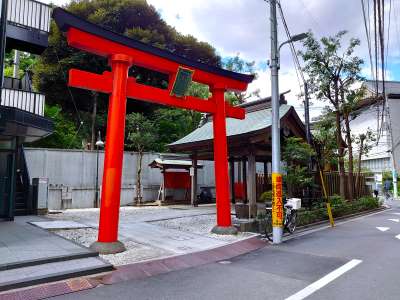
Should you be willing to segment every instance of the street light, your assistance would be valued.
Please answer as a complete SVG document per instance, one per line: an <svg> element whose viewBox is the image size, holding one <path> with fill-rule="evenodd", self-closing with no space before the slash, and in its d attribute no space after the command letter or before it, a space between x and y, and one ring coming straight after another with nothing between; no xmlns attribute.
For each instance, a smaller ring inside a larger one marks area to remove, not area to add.
<svg viewBox="0 0 400 300"><path fill-rule="evenodd" d="M280 161L281 157L280 150L280 120L279 111L280 101L278 76L279 64L279 53L282 46L288 43L299 41L307 37L306 33L295 35L288 40L282 43L278 49L277 30L277 21L276 10L277 0L270 0L271 40L271 94L272 116L272 127L271 131L272 139L272 184L273 196L272 215L273 237L273 243L278 244L282 242L283 228L283 213L282 190L282 175L280 169Z"/></svg>
<svg viewBox="0 0 400 300"><path fill-rule="evenodd" d="M96 142L97 153L96 168L96 177L95 196L95 200L94 205L95 207L99 207L99 203L98 199L99 199L98 183L99 165L99 148L100 148L104 147L104 143L101 139L101 134L99 130L98 135L98 139Z"/></svg>
<svg viewBox="0 0 400 300"><path fill-rule="evenodd" d="M308 36L308 34L306 33L302 33L294 35L290 38L290 39L280 44L280 45L277 52L278 60L278 70L280 66L280 51L282 47L283 46L289 43L291 43L295 42L300 41L307 38Z"/></svg>

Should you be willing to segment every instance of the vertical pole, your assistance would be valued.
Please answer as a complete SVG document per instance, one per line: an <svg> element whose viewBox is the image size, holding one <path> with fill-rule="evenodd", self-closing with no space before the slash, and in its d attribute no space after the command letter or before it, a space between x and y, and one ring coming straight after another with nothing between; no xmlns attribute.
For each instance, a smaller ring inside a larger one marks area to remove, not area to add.
<svg viewBox="0 0 400 300"><path fill-rule="evenodd" d="M98 242L92 245L91 247L101 253L117 253L125 250L124 245L117 240L118 236L119 209L120 205L121 185L122 168L123 164L124 136L126 108L126 91L128 72L131 62L129 57L125 55L113 55L110 59L112 69L113 81L112 92L110 96L108 118L104 165L103 184L101 199L101 203Z"/></svg>
<svg viewBox="0 0 400 300"><path fill-rule="evenodd" d="M191 177L191 205L193 206L197 206L197 154L198 153L194 152L192 158L192 167L193 173Z"/></svg>
<svg viewBox="0 0 400 300"><path fill-rule="evenodd" d="M225 95L224 97L225 87L214 86L212 92L212 99L216 105L216 111L213 116L214 149L215 176L216 186L217 225L211 231L218 234L233 234L237 232L236 228L232 226L231 219L231 208L229 198L228 162L227 160L228 156L226 130Z"/></svg>
<svg viewBox="0 0 400 300"><path fill-rule="evenodd" d="M272 205L273 244L281 244L283 232L283 214L282 191L282 176L280 170L280 129L279 106L279 92L278 71L279 65L278 58L279 54L278 52L276 4L276 0L270 0L271 43L271 83L272 121L272 184L273 198Z"/></svg>
<svg viewBox="0 0 400 300"><path fill-rule="evenodd" d="M14 54L13 71L13 78L19 78L19 74L20 58L20 52L17 50L15 50Z"/></svg>
<svg viewBox="0 0 400 300"><path fill-rule="evenodd" d="M253 151L249 154L248 159L248 188L249 210L249 219L252 218L256 217L257 211L256 190L256 160L254 152Z"/></svg>
<svg viewBox="0 0 400 300"><path fill-rule="evenodd" d="M243 203L247 203L248 202L247 191L248 188L247 183L247 163L246 158L243 157L242 162L242 171L243 195Z"/></svg>
<svg viewBox="0 0 400 300"><path fill-rule="evenodd" d="M384 95L385 97L386 121L386 129L388 132L389 136L388 140L390 152L391 153L390 158L392 170L393 195L393 200L397 200L398 196L397 183L397 172L396 168L395 151L395 147L394 143L392 126L390 117L390 113L389 98Z"/></svg>
<svg viewBox="0 0 400 300"><path fill-rule="evenodd" d="M307 82L304 82L304 97L305 95L304 104L304 109L305 113L304 114L305 118L305 122L306 138L308 144L311 145L311 139L310 124L309 107L309 103L308 86ZM312 193L310 186L306 186L306 196L308 199L308 206L311 207L312 203ZM311 156L308 161L308 171L309 175L312 175L312 161Z"/></svg>
<svg viewBox="0 0 400 300"><path fill-rule="evenodd" d="M235 202L235 188L234 190L235 182L235 162L233 157L232 157L229 162L230 168L230 180L231 198L231 203L234 204Z"/></svg>
<svg viewBox="0 0 400 300"><path fill-rule="evenodd" d="M304 89L305 97L304 101L305 119L306 138L308 144L311 144L311 139L310 126L309 107L309 102L308 87L307 83L304 83Z"/></svg>
<svg viewBox="0 0 400 300"><path fill-rule="evenodd" d="M7 20L8 0L2 0L1 6L1 10L0 31L0 88L4 87L3 86L4 78L4 62L5 58L6 40L6 34Z"/></svg>
<svg viewBox="0 0 400 300"><path fill-rule="evenodd" d="M97 208L98 206L98 176L99 156L99 146L95 146L97 147L96 156L96 174L95 191L95 196L94 207Z"/></svg>

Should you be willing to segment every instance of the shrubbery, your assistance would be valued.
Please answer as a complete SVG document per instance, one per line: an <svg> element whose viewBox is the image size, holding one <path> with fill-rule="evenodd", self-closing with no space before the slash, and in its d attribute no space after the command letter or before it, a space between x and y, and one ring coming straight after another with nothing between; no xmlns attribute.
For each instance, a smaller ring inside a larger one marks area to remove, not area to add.
<svg viewBox="0 0 400 300"><path fill-rule="evenodd" d="M373 197L363 197L357 200L349 201L343 200L340 196L335 196L330 198L331 208L332 206L332 213L334 217L340 217L378 208L380 207L379 200ZM325 206L318 206L320 207L310 210L306 210L303 208L298 211L298 226L305 225L329 219L328 218L327 210Z"/></svg>

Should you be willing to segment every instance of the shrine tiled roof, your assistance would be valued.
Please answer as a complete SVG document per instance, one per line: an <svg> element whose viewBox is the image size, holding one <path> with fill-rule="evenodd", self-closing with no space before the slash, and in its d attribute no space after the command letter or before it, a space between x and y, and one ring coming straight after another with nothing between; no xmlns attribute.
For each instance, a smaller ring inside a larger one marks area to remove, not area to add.
<svg viewBox="0 0 400 300"><path fill-rule="evenodd" d="M246 113L245 119L243 120L228 118L226 119L227 137L233 136L240 135L248 133L255 132L265 129L271 126L272 116L272 109L270 108L263 109ZM186 144L203 141L209 140L213 140L213 126L212 121L209 121L203 125L184 137L168 146L172 147L178 145ZM280 118L283 118L293 107L289 105L283 104L280 107Z"/></svg>

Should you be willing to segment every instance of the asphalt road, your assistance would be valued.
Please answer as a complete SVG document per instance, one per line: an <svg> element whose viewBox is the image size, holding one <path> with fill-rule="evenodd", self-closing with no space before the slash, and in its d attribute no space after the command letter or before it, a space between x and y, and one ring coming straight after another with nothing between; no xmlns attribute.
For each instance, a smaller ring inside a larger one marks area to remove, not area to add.
<svg viewBox="0 0 400 300"><path fill-rule="evenodd" d="M395 237L400 234L400 209L396 207L379 213L343 222L333 229L322 229L293 238L278 246L270 246L234 259L138 280L129 281L63 296L56 299L105 299L109 300L126 299L283 299L297 300L302 299L352 299L400 299L400 239ZM377 227L382 227L380 231Z"/></svg>

